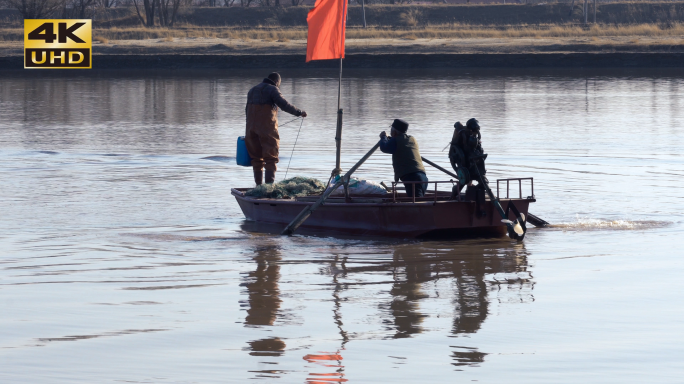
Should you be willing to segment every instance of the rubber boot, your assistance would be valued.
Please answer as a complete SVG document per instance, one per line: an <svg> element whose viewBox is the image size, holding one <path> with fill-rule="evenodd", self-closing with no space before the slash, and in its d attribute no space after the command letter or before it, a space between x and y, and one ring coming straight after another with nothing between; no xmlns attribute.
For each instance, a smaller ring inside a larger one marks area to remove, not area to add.
<svg viewBox="0 0 684 384"><path fill-rule="evenodd" d="M254 179L257 186L262 184L263 174L262 170L260 168L259 170L253 169L254 173Z"/></svg>
<svg viewBox="0 0 684 384"><path fill-rule="evenodd" d="M270 184L274 182L275 180L275 171L273 170L265 170L265 183Z"/></svg>

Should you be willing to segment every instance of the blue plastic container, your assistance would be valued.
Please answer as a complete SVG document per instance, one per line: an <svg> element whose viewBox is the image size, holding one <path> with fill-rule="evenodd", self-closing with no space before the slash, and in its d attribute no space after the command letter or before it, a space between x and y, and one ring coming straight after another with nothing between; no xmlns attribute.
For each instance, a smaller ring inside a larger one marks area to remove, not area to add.
<svg viewBox="0 0 684 384"><path fill-rule="evenodd" d="M248 153L246 145L244 136L239 136L237 142L237 150L236 159L237 165L242 166L251 166L251 158Z"/></svg>

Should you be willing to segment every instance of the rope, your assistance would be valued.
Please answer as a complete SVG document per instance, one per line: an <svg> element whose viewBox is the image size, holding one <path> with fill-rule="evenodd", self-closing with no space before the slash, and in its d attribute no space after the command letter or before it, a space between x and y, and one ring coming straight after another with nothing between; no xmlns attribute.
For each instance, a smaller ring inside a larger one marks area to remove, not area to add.
<svg viewBox="0 0 684 384"><path fill-rule="evenodd" d="M280 127L281 127L288 124L293 122L300 118L301 117L296 117L296 118L285 123L277 125Z"/></svg>
<svg viewBox="0 0 684 384"><path fill-rule="evenodd" d="M304 119L302 118L301 117L301 121L297 136L294 144L292 150L291 154L286 171L285 177L283 180L287 179L287 175L289 171L290 163L291 165L292 156L294 152L303 123ZM295 120L290 121L291 122Z"/></svg>

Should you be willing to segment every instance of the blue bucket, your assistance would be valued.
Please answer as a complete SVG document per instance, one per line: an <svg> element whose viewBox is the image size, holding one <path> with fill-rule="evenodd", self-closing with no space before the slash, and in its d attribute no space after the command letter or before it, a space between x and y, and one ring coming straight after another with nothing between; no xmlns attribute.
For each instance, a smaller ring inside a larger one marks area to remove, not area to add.
<svg viewBox="0 0 684 384"><path fill-rule="evenodd" d="M237 142L237 150L236 159L237 165L242 166L251 166L251 159L248 153L246 145L244 136L239 136Z"/></svg>

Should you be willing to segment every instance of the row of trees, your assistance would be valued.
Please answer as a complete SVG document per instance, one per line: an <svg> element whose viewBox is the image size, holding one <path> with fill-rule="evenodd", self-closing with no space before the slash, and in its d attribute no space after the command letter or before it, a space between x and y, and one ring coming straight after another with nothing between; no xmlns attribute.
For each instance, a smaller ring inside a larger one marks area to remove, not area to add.
<svg viewBox="0 0 684 384"><path fill-rule="evenodd" d="M176 18L177 12L182 3L188 2L185 0L132 0L138 17L143 24L149 27L155 26L155 15L158 20L160 26L172 27Z"/></svg>
<svg viewBox="0 0 684 384"><path fill-rule="evenodd" d="M149 26L155 25L154 20L158 20L159 25L171 27L180 7L187 6L230 7L237 6L248 7L255 6L276 7L284 5L298 6L303 4L304 0L0 0L0 8L5 7L17 9L24 19L37 19L51 17L74 18L89 18L97 8L134 7L142 23Z"/></svg>
<svg viewBox="0 0 684 384"><path fill-rule="evenodd" d="M18 10L24 19L38 19L53 16L64 18L88 18L91 14L91 9L97 4L104 2L110 2L116 0L4 0L4 4L0 0L0 6L4 5Z"/></svg>

